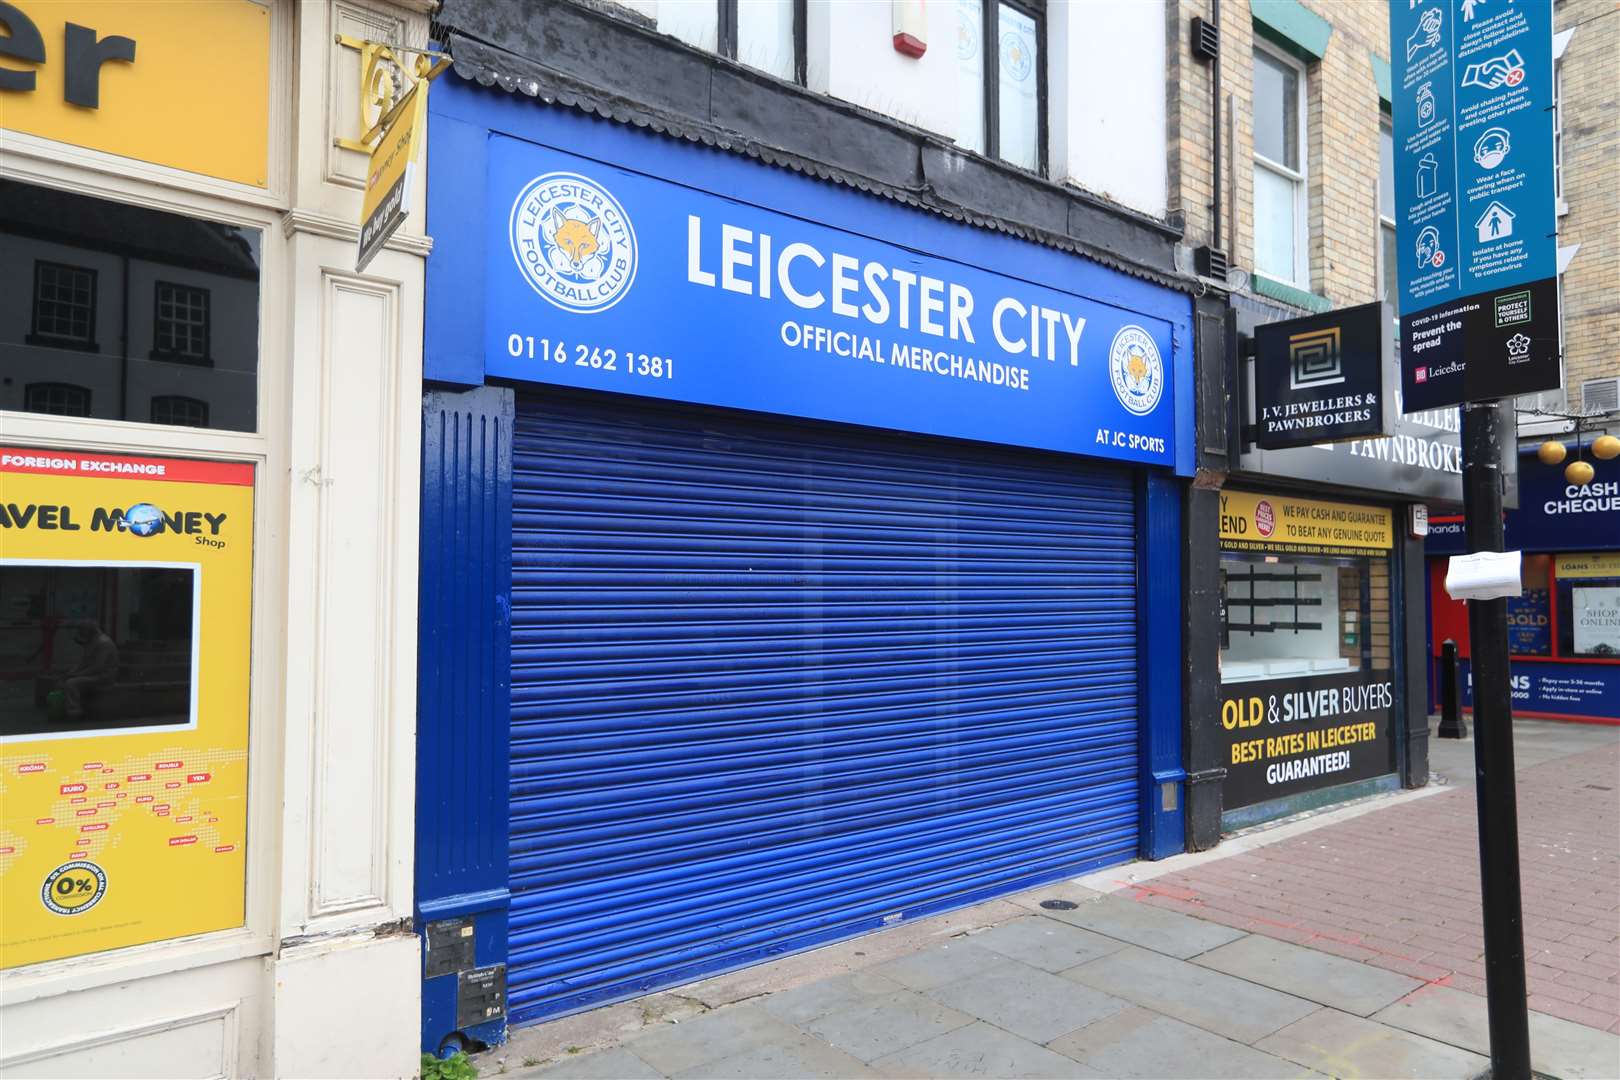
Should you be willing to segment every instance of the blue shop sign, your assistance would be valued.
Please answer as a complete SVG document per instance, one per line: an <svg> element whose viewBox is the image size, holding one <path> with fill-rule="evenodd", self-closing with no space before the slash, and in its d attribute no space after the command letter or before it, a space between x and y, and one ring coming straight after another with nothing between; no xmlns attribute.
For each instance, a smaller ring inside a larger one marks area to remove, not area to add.
<svg viewBox="0 0 1620 1080"><path fill-rule="evenodd" d="M1620 664L1576 664L1554 661L1533 661L1515 660L1511 662L1510 693L1515 713L1585 720L1620 722ZM1459 663L1462 706L1471 709L1473 705L1470 661L1462 659Z"/></svg>
<svg viewBox="0 0 1620 1080"><path fill-rule="evenodd" d="M1096 456L1191 471L1191 299L1098 264L722 152L447 81L432 97L434 136L429 145L429 228L436 244L429 262L426 378L470 384L492 378L614 392Z"/></svg>
<svg viewBox="0 0 1620 1080"><path fill-rule="evenodd" d="M1508 550L1556 553L1620 549L1620 471L1600 462L1595 480L1585 485L1570 484L1563 474L1568 461L1551 467L1542 463L1532 450L1519 456L1519 508L1506 512L1505 545ZM1432 524L1426 543L1427 555L1461 554L1468 551L1461 523L1448 523L1444 531Z"/></svg>

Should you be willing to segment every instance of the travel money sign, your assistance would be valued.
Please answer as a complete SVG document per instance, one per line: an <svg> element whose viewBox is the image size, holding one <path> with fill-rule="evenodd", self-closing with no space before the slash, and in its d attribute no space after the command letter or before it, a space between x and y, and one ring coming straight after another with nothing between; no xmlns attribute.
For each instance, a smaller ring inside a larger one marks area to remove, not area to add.
<svg viewBox="0 0 1620 1080"><path fill-rule="evenodd" d="M1417 410L1555 388L1560 384L1553 153L1551 3L1547 0L1391 0L1398 272L1402 341L1402 389L1406 408Z"/></svg>

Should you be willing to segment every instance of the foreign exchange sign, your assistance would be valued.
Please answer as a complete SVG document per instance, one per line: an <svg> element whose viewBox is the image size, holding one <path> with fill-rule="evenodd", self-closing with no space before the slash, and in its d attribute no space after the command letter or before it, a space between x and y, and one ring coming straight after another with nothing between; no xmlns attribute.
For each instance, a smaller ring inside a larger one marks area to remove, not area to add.
<svg viewBox="0 0 1620 1080"><path fill-rule="evenodd" d="M1556 388L1560 383L1553 158L1551 3L1474 0L1394 0L1390 5L1394 78L1395 172L1403 398L1407 409L1418 410Z"/></svg>

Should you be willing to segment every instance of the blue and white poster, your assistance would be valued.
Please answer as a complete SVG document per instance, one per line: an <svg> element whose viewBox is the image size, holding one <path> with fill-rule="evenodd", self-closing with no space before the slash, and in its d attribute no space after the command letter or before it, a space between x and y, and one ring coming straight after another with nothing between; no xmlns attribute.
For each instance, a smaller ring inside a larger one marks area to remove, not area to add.
<svg viewBox="0 0 1620 1080"><path fill-rule="evenodd" d="M1391 0L1397 241L1404 403L1409 411L1515 395L1559 386L1552 94L1553 82L1551 0Z"/></svg>
<svg viewBox="0 0 1620 1080"><path fill-rule="evenodd" d="M850 212L816 218L782 210L772 197L772 185L805 181L747 162L759 183L724 196L642 166L632 168L495 132L487 138L482 247L484 368L487 375L1172 466L1177 465L1175 348L1192 310L1189 300L1074 257L1040 250L1035 259L1063 259L1065 273L1020 276L992 271L966 254L987 243L973 229L840 190L824 199ZM1121 298L1152 293L1153 305L1121 304ZM893 229L898 214L908 215L914 228Z"/></svg>

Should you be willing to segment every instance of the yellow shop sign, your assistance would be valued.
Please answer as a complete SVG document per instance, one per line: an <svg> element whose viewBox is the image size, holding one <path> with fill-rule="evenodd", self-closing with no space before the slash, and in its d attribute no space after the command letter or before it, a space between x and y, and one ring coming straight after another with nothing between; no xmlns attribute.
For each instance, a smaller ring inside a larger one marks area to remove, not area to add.
<svg viewBox="0 0 1620 1080"><path fill-rule="evenodd" d="M271 20L268 5L250 0L140 0L27 0L21 3L0 2L0 21L9 33L0 39L0 128L262 188L267 184Z"/></svg>
<svg viewBox="0 0 1620 1080"><path fill-rule="evenodd" d="M1603 552L1575 555L1558 555L1555 560L1556 575L1559 579L1620 577L1620 552Z"/></svg>
<svg viewBox="0 0 1620 1080"><path fill-rule="evenodd" d="M0 970L243 925L245 909L254 465L0 445L0 640L8 659L0 669Z"/></svg>
<svg viewBox="0 0 1620 1080"><path fill-rule="evenodd" d="M1228 490L1221 493L1220 536L1224 547L1242 550L1309 552L1349 549L1364 550L1387 550L1393 547L1392 513L1389 508Z"/></svg>

